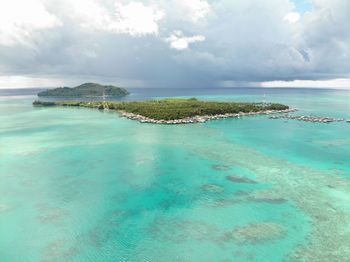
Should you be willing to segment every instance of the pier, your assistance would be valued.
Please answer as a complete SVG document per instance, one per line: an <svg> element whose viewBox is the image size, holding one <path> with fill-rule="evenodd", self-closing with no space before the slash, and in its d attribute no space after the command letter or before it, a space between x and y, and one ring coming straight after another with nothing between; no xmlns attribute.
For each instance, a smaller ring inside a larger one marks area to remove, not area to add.
<svg viewBox="0 0 350 262"><path fill-rule="evenodd" d="M286 115L270 116L269 119L284 119L302 121L307 122L320 123L324 123L341 122L345 122L350 123L350 119L348 120L347 120L343 118L322 117L315 116L311 116L303 115L299 116L284 114Z"/></svg>

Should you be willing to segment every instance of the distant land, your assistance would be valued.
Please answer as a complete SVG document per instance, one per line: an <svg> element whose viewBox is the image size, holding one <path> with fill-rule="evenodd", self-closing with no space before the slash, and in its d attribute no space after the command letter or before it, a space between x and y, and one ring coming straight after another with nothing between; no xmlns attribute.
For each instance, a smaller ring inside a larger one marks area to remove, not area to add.
<svg viewBox="0 0 350 262"><path fill-rule="evenodd" d="M33 106L61 106L84 107L118 111L125 117L145 123L166 124L183 124L203 122L223 118L249 116L264 114L286 113L293 111L287 105L277 104L249 103L200 101L195 98L189 99L168 99L147 101L127 102L52 102L34 101Z"/></svg>
<svg viewBox="0 0 350 262"><path fill-rule="evenodd" d="M52 89L46 90L39 93L38 94L39 97L94 97L103 96L118 97L122 97L127 95L130 93L126 89L109 85L102 85L95 83L85 83L74 88L67 87L63 87Z"/></svg>

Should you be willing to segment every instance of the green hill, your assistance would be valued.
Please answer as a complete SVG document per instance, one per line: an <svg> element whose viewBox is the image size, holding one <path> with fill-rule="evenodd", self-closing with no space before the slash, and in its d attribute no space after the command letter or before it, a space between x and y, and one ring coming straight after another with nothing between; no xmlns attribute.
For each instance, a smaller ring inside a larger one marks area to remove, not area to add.
<svg viewBox="0 0 350 262"><path fill-rule="evenodd" d="M67 87L56 88L51 90L41 91L37 96L44 97L79 97L100 96L104 96L102 95L109 96L120 97L128 95L130 93L126 89L109 85L102 85L95 83L86 83L73 88Z"/></svg>

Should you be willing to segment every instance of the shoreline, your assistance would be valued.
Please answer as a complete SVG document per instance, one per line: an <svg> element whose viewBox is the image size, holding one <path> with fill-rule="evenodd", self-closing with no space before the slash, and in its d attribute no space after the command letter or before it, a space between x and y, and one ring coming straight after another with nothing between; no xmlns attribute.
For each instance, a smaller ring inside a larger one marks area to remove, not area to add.
<svg viewBox="0 0 350 262"><path fill-rule="evenodd" d="M56 102L34 101L32 106L41 106L45 107L60 106L93 108L101 110L118 112L121 117L125 117L131 120L135 120L142 123L163 124L173 125L174 124L187 124L202 123L213 120L228 118L238 118L246 116L268 115L275 114L290 113L296 111L296 109L291 109L286 105L275 103L254 103L232 102L208 101L201 101L194 98L188 99L168 99L145 101L119 102L89 102L67 101Z"/></svg>
<svg viewBox="0 0 350 262"><path fill-rule="evenodd" d="M131 120L135 120L141 123L163 124L168 125L191 124L200 123L204 123L208 121L229 118L238 118L248 116L268 115L277 114L282 114L296 112L298 109L288 109L284 110L270 110L246 113L242 112L238 113L231 113L212 115L208 115L189 117L181 119L167 120L158 120L147 117L137 114L126 112L120 111L120 116Z"/></svg>

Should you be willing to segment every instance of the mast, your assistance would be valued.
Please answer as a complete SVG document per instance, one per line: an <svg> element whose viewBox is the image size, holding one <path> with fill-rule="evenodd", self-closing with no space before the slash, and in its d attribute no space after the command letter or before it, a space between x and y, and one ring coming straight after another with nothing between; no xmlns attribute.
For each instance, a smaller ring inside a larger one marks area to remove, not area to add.
<svg viewBox="0 0 350 262"><path fill-rule="evenodd" d="M267 105L266 94L267 93L264 93L263 98L263 106L266 106Z"/></svg>
<svg viewBox="0 0 350 262"><path fill-rule="evenodd" d="M106 103L106 99L105 90L103 90L103 97L102 95L103 101L103 106L104 110L108 110L109 108L108 109L108 104Z"/></svg>

